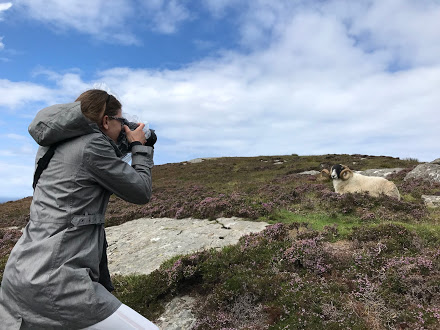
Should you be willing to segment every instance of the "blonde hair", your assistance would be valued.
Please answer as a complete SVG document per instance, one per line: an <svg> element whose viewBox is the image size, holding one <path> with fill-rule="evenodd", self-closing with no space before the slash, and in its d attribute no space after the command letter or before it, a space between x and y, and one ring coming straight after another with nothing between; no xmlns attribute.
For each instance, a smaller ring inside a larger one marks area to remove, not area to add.
<svg viewBox="0 0 440 330"><path fill-rule="evenodd" d="M100 125L101 120L104 115L115 116L121 108L121 104L114 96L109 94L105 91L97 89L92 89L82 93L74 102L81 101L81 110L84 116Z"/></svg>

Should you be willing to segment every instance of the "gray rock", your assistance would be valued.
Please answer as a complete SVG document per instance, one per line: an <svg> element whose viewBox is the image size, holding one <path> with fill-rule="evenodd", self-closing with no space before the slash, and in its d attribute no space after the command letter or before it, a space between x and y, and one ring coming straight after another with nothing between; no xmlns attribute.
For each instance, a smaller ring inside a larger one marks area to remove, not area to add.
<svg viewBox="0 0 440 330"><path fill-rule="evenodd" d="M202 158L197 158L195 159L189 160L188 163L200 163L204 161L204 159Z"/></svg>
<svg viewBox="0 0 440 330"><path fill-rule="evenodd" d="M437 163L440 161L440 159L437 159L430 163L421 164L415 167L412 171L407 174L404 180L413 179L422 179L426 181L433 182L439 182L440 184L440 164Z"/></svg>
<svg viewBox="0 0 440 330"><path fill-rule="evenodd" d="M225 246L237 243L240 237L246 234L263 230L269 224L264 222L246 221L234 217L232 218L220 218L214 221L191 219L183 219L159 218L154 219L146 218L130 221L118 226L113 226L106 229L108 248L109 269L111 274L120 274L124 275L136 273L143 274L148 274L158 268L165 261L177 255L184 255L206 249L214 248L219 249Z"/></svg>
<svg viewBox="0 0 440 330"><path fill-rule="evenodd" d="M12 226L8 227L3 227L0 229L13 230L19 230L23 232L24 228L23 226L23 228L16 226Z"/></svg>
<svg viewBox="0 0 440 330"><path fill-rule="evenodd" d="M196 321L196 319L192 312L192 309L195 303L195 299L189 296L184 296L180 297L176 297L169 303L165 307L165 311L158 319L155 323L160 329L173 330L184 330L191 329Z"/></svg>
<svg viewBox="0 0 440 330"><path fill-rule="evenodd" d="M422 195L421 197L427 207L431 208L435 208L440 207L440 196L430 195Z"/></svg>
<svg viewBox="0 0 440 330"><path fill-rule="evenodd" d="M311 171L306 171L298 173L298 174L303 175L315 175L320 174L320 172L315 170L309 170Z"/></svg>
<svg viewBox="0 0 440 330"><path fill-rule="evenodd" d="M403 170L403 168L389 168L387 169L370 169L363 171L354 171L356 172L363 175L368 176L386 177L391 174L396 173L397 173Z"/></svg>
<svg viewBox="0 0 440 330"><path fill-rule="evenodd" d="M187 161L187 163L200 163L206 160L212 160L220 158L218 157L206 157L204 158L198 158Z"/></svg>

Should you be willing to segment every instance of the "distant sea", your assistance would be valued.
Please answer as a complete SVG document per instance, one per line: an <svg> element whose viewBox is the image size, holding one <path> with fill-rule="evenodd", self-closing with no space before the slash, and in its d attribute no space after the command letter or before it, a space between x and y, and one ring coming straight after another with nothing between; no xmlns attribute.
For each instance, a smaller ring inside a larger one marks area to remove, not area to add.
<svg viewBox="0 0 440 330"><path fill-rule="evenodd" d="M9 201L13 201L18 200L23 198L13 197L0 197L0 203L4 203Z"/></svg>

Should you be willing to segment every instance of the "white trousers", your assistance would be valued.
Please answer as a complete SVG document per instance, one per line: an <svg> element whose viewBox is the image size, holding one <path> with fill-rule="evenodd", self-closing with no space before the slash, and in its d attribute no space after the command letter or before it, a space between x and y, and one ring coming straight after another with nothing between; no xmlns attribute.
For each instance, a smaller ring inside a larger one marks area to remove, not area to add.
<svg viewBox="0 0 440 330"><path fill-rule="evenodd" d="M133 330L131 329L140 330L159 330L159 328L147 319L123 303L114 313L107 318L95 324L84 329L85 330Z"/></svg>

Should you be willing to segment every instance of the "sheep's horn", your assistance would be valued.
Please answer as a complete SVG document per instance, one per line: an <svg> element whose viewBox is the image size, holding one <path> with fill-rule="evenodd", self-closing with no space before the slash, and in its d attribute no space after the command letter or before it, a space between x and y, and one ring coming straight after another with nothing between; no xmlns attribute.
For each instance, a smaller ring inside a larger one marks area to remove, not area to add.
<svg viewBox="0 0 440 330"><path fill-rule="evenodd" d="M321 176L326 176L330 177L330 174L329 170L325 169L324 168L321 172Z"/></svg>
<svg viewBox="0 0 440 330"><path fill-rule="evenodd" d="M327 169L323 169L318 176L318 181L329 181L331 178L330 173Z"/></svg>
<svg viewBox="0 0 440 330"><path fill-rule="evenodd" d="M343 180L347 180L351 177L353 176L353 172L347 167L345 167L345 169L341 171L340 176L341 179Z"/></svg>

